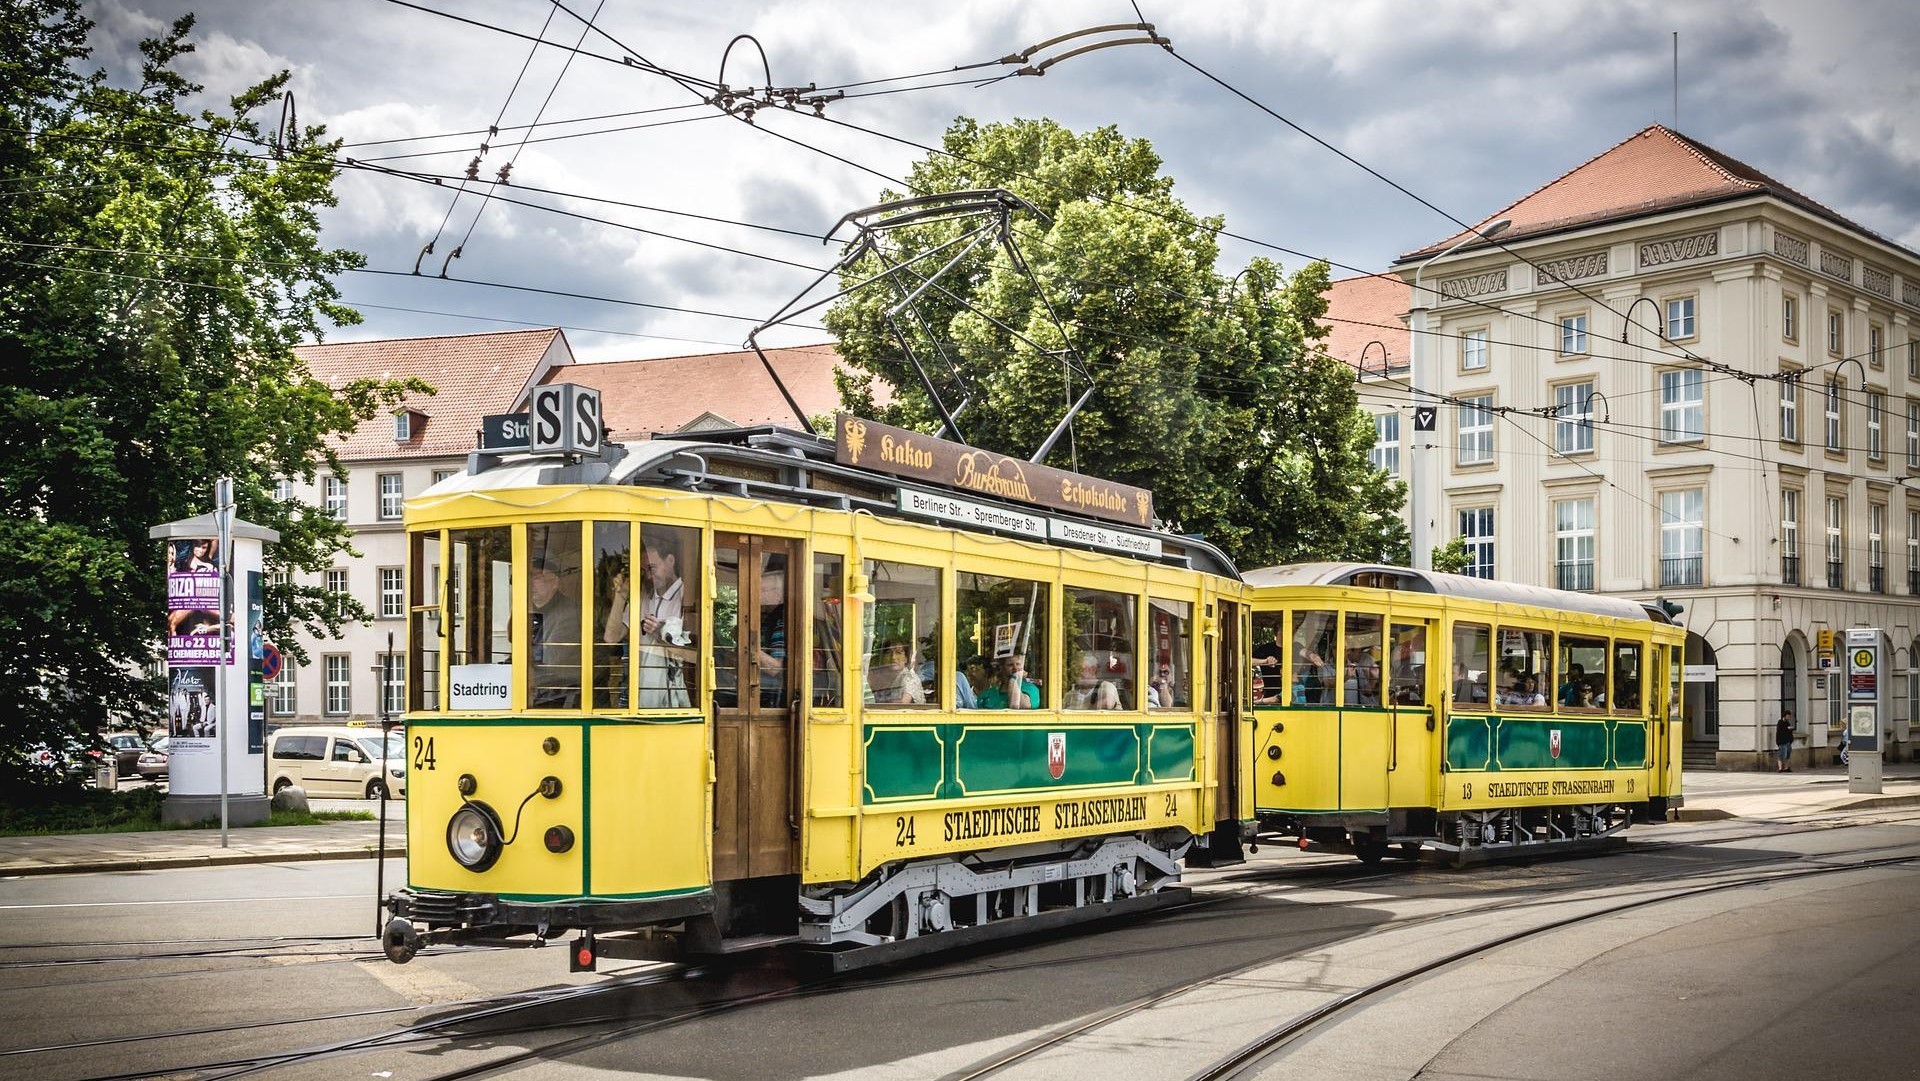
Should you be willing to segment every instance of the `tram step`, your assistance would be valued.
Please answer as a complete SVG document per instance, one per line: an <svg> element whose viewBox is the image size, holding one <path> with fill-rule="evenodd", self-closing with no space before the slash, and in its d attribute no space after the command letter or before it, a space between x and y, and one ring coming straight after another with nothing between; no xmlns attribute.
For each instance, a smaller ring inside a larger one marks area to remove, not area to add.
<svg viewBox="0 0 1920 1081"><path fill-rule="evenodd" d="M726 938L720 940L717 953L721 955L729 955L798 944L801 940L798 934L761 934Z"/></svg>

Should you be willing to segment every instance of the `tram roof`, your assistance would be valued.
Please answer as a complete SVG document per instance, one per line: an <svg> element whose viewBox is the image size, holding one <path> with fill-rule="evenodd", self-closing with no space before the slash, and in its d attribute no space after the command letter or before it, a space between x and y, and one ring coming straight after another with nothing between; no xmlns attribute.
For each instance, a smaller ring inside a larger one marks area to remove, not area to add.
<svg viewBox="0 0 1920 1081"><path fill-rule="evenodd" d="M1313 562L1255 569L1244 572L1243 581L1254 587L1300 586L1348 586L1385 588L1635 620L1669 622L1642 603L1614 597L1379 564L1344 562Z"/></svg>
<svg viewBox="0 0 1920 1081"><path fill-rule="evenodd" d="M975 532L996 533L1000 531L923 518L901 510L896 501L901 489L950 492L938 484L903 482L898 478L834 461L832 440L776 426L760 426L609 445L603 458L572 461L521 453L473 452L466 470L431 486L423 495L437 496L549 485L626 485L762 499L845 510L861 510L897 520L916 521ZM1137 556L1142 561L1178 565L1238 580L1241 576L1229 557L1201 538L1159 531L1128 531L1156 536L1167 555L1158 560ZM1035 508L966 492L967 500L1023 514L1035 514ZM1051 515L1111 528L1108 524L1050 511ZM1093 548L1055 539L1046 543L1061 547Z"/></svg>

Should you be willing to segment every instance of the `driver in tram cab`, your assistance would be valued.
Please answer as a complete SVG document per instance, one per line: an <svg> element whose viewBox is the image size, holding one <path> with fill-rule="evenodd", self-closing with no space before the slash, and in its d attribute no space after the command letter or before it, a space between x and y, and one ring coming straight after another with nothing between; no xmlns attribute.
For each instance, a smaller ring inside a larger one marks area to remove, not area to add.
<svg viewBox="0 0 1920 1081"><path fill-rule="evenodd" d="M531 559L528 584L531 619L530 657L533 673L532 708L565 709L578 708L580 697L581 624L578 571L564 567L555 557L542 555Z"/></svg>

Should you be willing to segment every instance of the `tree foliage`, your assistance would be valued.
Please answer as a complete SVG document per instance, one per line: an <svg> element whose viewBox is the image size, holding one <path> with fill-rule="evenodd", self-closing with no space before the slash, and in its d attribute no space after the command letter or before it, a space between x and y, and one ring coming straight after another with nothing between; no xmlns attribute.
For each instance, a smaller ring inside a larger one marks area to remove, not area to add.
<svg viewBox="0 0 1920 1081"><path fill-rule="evenodd" d="M0 357L0 549L10 553L0 577L0 785L8 782L26 746L63 744L107 723L159 716L160 688L151 677L165 603L163 560L149 527L210 510L214 477L234 476L240 517L281 531L268 553L268 571L324 568L347 544L346 528L310 507L274 499L277 477L313 477L320 462L336 467L328 443L419 383L370 380L332 389L307 373L292 347L359 316L342 305L329 276L359 264L359 255L320 244L317 214L334 203L332 151L318 126L269 137L260 122L277 123L286 72L241 92L221 110L188 114L184 102L202 90L178 73L177 60L192 49L190 15L142 46L141 84L133 89L111 87L102 72L83 73L90 25L74 0L0 0ZM268 634L284 640L293 624L332 629L365 610L337 606L317 590L268 590Z"/></svg>
<svg viewBox="0 0 1920 1081"><path fill-rule="evenodd" d="M1463 574L1472 566L1473 556L1464 537L1456 536L1443 545L1434 547L1431 551L1431 566L1434 571L1455 574Z"/></svg>
<svg viewBox="0 0 1920 1081"><path fill-rule="evenodd" d="M1170 529L1203 534L1247 566L1316 559L1406 560L1406 530L1398 515L1403 486L1367 462L1374 428L1356 403L1353 369L1320 347L1328 267L1313 262L1290 276L1269 260L1257 259L1230 280L1218 273L1220 218L1197 218L1181 204L1150 145L1109 127L1078 134L1046 119L983 125L962 117L945 133L944 150L916 163L909 179L914 194L1005 187L1042 212L1015 216L1014 230L1032 276L1002 249L985 245L960 262L947 288L926 293L921 319L901 321L901 335L933 373L942 401L952 408L969 387L976 397L960 420L965 442L1024 458L1033 453L1086 384L1070 380L1057 351L1071 344L1097 379L1094 395L1048 463L1154 489L1157 510ZM852 372L840 380L844 406L875 419L933 432L940 420L885 315L903 293L873 286L835 302L826 319ZM947 219L896 232L892 259L927 257L928 271L951 255L930 253L963 235L964 223ZM871 255L842 278L848 286L883 269Z"/></svg>

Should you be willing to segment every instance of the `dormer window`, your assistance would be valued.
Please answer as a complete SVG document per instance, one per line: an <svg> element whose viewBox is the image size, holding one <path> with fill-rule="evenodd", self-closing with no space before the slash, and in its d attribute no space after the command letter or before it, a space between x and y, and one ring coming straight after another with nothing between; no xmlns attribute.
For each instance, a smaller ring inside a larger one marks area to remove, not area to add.
<svg viewBox="0 0 1920 1081"><path fill-rule="evenodd" d="M412 437L414 413L412 410L401 410L394 413L394 441L400 443L408 442Z"/></svg>

